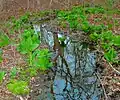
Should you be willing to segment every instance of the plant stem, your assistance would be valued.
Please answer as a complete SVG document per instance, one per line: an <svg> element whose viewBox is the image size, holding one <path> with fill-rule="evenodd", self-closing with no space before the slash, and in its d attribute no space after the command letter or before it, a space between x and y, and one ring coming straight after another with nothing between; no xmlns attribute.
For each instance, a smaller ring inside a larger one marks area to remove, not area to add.
<svg viewBox="0 0 120 100"><path fill-rule="evenodd" d="M29 52L29 59L30 57L29 65L32 66L32 52Z"/></svg>

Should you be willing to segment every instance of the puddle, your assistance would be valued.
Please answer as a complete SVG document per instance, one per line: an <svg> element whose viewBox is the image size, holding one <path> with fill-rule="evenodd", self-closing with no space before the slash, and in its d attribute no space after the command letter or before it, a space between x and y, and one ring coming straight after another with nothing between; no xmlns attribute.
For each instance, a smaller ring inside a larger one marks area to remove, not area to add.
<svg viewBox="0 0 120 100"><path fill-rule="evenodd" d="M51 87L49 88L50 90L50 95L52 95L52 99L50 99L48 96L47 100L96 100L100 100L101 97L103 92L102 91L99 80L98 80L95 72L96 64L96 53L89 50L89 49L86 43L82 43L77 40L74 40L72 39L68 36L64 35L65 33L61 31L56 32L51 30L50 26L47 24L43 24L45 25L34 25L35 32L41 32L41 38L42 42L48 45L51 52L52 51L53 53L52 58L54 62L54 66L52 69L54 76L52 77L53 81Z"/></svg>

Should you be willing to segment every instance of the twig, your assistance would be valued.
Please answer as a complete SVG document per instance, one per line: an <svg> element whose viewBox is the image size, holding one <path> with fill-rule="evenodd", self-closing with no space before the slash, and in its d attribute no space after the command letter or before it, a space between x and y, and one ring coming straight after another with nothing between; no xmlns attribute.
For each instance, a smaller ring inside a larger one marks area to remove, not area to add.
<svg viewBox="0 0 120 100"><path fill-rule="evenodd" d="M116 70L111 64L111 63L105 60L108 64L114 71L115 73L116 71L116 74L120 75L120 71ZM104 54L104 52L102 50L101 53ZM99 52L100 52L100 51L96 50Z"/></svg>
<svg viewBox="0 0 120 100"><path fill-rule="evenodd" d="M31 3L29 2L31 1L27 0L27 10L28 10L30 5L29 4Z"/></svg>
<svg viewBox="0 0 120 100"><path fill-rule="evenodd" d="M49 7L51 7L53 0L50 0Z"/></svg>
<svg viewBox="0 0 120 100"><path fill-rule="evenodd" d="M120 75L120 71L116 70L108 61L109 66L118 74Z"/></svg>
<svg viewBox="0 0 120 100"><path fill-rule="evenodd" d="M105 90L104 86L101 80L99 75L98 74L97 72L96 74L99 80L101 85L102 85L103 93L104 91L105 100L108 100L107 94Z"/></svg>

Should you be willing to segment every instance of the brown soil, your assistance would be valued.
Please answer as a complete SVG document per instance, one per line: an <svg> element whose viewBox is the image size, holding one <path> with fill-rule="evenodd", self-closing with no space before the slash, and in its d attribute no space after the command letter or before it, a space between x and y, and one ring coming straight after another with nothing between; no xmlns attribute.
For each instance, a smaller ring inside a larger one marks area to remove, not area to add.
<svg viewBox="0 0 120 100"><path fill-rule="evenodd" d="M27 11L39 11L44 10L55 9L66 8L70 7L71 4L75 4L79 1L77 0L70 0L70 3L69 1L68 3L69 0L0 0L0 17L1 21L3 19L9 18L11 16L18 16L23 14Z"/></svg>
<svg viewBox="0 0 120 100"><path fill-rule="evenodd" d="M37 11L44 10L55 9L59 9L68 8L72 5L81 4L83 4L83 1L84 1L91 4L97 4L104 5L106 4L106 0L4 0L0 0L0 20L9 18L11 16L15 16L13 15L18 16L24 14L24 12L29 11ZM118 10L120 7L118 4L117 6ZM116 2L120 2L120 0L116 0Z"/></svg>

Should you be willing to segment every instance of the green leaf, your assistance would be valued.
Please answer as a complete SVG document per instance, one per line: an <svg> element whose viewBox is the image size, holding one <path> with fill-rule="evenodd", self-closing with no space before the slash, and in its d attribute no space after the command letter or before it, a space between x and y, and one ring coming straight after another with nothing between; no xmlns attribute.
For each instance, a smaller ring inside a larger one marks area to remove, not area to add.
<svg viewBox="0 0 120 100"><path fill-rule="evenodd" d="M104 58L105 57L107 61L112 62L114 62L117 55L117 53L112 47L108 52L104 54Z"/></svg>
<svg viewBox="0 0 120 100"><path fill-rule="evenodd" d="M39 69L42 70L46 70L52 66L52 63L50 61L50 54L48 49L44 49L40 50L36 50L33 54L33 65Z"/></svg>
<svg viewBox="0 0 120 100"><path fill-rule="evenodd" d="M11 78L14 78L16 76L17 72L16 66L15 68L14 66L11 70L10 74Z"/></svg>
<svg viewBox="0 0 120 100"><path fill-rule="evenodd" d="M1 83L5 75L5 71L0 71L0 83Z"/></svg>
<svg viewBox="0 0 120 100"><path fill-rule="evenodd" d="M114 45L116 46L120 46L120 36L114 36L113 41Z"/></svg>
<svg viewBox="0 0 120 100"><path fill-rule="evenodd" d="M107 43L102 43L103 50L104 48L106 51L111 49L111 48L113 44L114 43L111 42Z"/></svg>
<svg viewBox="0 0 120 100"><path fill-rule="evenodd" d="M28 83L24 81L18 80L11 80L7 85L8 90L17 95L25 95L29 93L30 89L28 87Z"/></svg>
<svg viewBox="0 0 120 100"><path fill-rule="evenodd" d="M3 34L0 33L0 48L9 44L9 39L7 35Z"/></svg>
<svg viewBox="0 0 120 100"><path fill-rule="evenodd" d="M91 34L90 33L90 38L94 41L98 40L99 38L99 34L95 33Z"/></svg>
<svg viewBox="0 0 120 100"><path fill-rule="evenodd" d="M40 42L40 41L37 34L36 33L35 35L33 30L25 30L22 36L22 39L17 49L18 49L18 52L19 50L22 54L26 54L33 51L39 46Z"/></svg>
<svg viewBox="0 0 120 100"><path fill-rule="evenodd" d="M2 56L3 52L2 49L0 49L0 64L3 60Z"/></svg>
<svg viewBox="0 0 120 100"><path fill-rule="evenodd" d="M112 31L105 31L107 32L103 32L101 35L100 34L101 40L106 42L107 41L112 41L114 36L113 35Z"/></svg>

